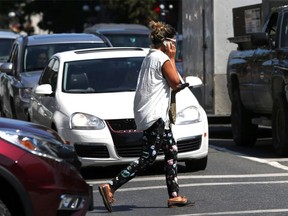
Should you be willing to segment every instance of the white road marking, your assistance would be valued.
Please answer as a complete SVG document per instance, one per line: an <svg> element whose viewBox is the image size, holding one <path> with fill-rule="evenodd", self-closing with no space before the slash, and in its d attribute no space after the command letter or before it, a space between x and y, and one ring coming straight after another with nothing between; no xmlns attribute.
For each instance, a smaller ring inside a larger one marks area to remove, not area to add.
<svg viewBox="0 0 288 216"><path fill-rule="evenodd" d="M288 173L267 173L263 174L249 174L227 175L186 175L184 176L178 175L178 179L231 179L240 178L245 179L258 178L281 177L287 177ZM277 213L288 213L288 209L260 209L258 210L230 211L224 212L210 212L179 215L170 215L173 216L202 216L225 215L244 215ZM288 180L280 180L278 181L260 181L228 182L221 182L201 183L181 184L181 188L186 187L218 186L241 185L278 184L288 184ZM288 159L264 159L252 157L222 148L213 146L214 149L225 152L231 153L240 157L253 161L266 164L286 171L288 170L288 166L284 166L276 161L288 161ZM133 191L145 190L166 189L166 185L161 186L157 185L157 186L138 187L130 188L121 188L116 191L122 192ZM163 177L137 177L131 181L141 182L142 181L162 181L166 179ZM104 183L110 181L109 180L101 180L94 181L92 180L87 180L87 184L93 184L91 185ZM94 194L98 192L98 190L93 190Z"/></svg>
<svg viewBox="0 0 288 216"><path fill-rule="evenodd" d="M197 213L193 214L177 215L170 215L173 216L205 216L222 215L235 215L242 214L240 215L246 214L244 215L253 214L257 214L262 213L260 214L269 213L279 213L288 212L288 209L262 209L260 210L254 210L238 211L220 212L213 212Z"/></svg>
<svg viewBox="0 0 288 216"><path fill-rule="evenodd" d="M278 161L283 161L280 159L264 159L255 157L251 157L240 153L235 151L227 150L229 149L213 146L209 146L219 151L231 153L240 157L253 161L270 165L271 166L284 170L288 171L288 166L283 165L277 162Z"/></svg>
<svg viewBox="0 0 288 216"><path fill-rule="evenodd" d="M278 177L287 177L288 175L288 173L267 173L263 174L248 174L228 175L187 175L183 176L180 174L178 175L178 179L223 179L227 179L231 178L231 179L235 178L239 179L240 178L259 178ZM161 181L165 180L165 177L139 177L139 176L131 180L131 182L154 181ZM105 180L101 179L103 180L87 180L85 181L89 184L98 184L105 183L111 179Z"/></svg>
<svg viewBox="0 0 288 216"><path fill-rule="evenodd" d="M282 181L264 181L254 182L256 181L250 182L223 182L201 183L181 184L181 188L186 187L191 187L214 186L241 185L253 185L266 184L264 185L271 184L288 184L288 180L284 180ZM127 191L131 191L150 190L161 189L165 189L168 187L165 185L155 185L157 186L138 187L121 188L117 190L117 192L120 191L124 192ZM94 193L98 192L97 188L96 190L93 190Z"/></svg>

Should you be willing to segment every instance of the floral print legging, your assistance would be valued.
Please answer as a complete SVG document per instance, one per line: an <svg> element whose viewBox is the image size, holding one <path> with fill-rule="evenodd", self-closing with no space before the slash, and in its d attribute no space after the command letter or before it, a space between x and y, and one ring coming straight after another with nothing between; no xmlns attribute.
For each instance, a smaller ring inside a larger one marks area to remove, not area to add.
<svg viewBox="0 0 288 216"><path fill-rule="evenodd" d="M161 119L159 119L149 128L143 132L142 145L142 153L139 159L134 161L119 173L115 178L111 180L110 184L113 191L115 191L119 188L124 184L145 170L152 165L155 161L161 147L163 151L165 156L165 167L166 183L168 191L169 198L176 197L178 196L179 188L177 180L177 156L178 150L177 145L173 137L171 129L164 129L165 125L164 121Z"/></svg>

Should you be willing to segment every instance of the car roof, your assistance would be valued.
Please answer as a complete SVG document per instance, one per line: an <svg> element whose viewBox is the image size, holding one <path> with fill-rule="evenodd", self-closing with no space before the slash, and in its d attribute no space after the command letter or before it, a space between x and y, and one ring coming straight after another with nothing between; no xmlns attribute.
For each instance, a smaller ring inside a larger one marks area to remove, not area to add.
<svg viewBox="0 0 288 216"><path fill-rule="evenodd" d="M27 44L30 45L38 45L47 44L66 43L74 43L87 42L104 43L104 41L99 37L93 34L79 33L59 33L57 34L48 34L38 35L26 36L28 40Z"/></svg>
<svg viewBox="0 0 288 216"><path fill-rule="evenodd" d="M9 30L0 30L0 38L15 39L20 35L16 33Z"/></svg>
<svg viewBox="0 0 288 216"><path fill-rule="evenodd" d="M115 33L121 34L126 33L145 34L149 34L150 31L149 28L143 25L139 24L135 24L119 23L121 24L113 23L98 23L100 24L96 24L93 26L85 29L84 32L96 32L104 34Z"/></svg>
<svg viewBox="0 0 288 216"><path fill-rule="evenodd" d="M110 58L131 57L145 57L147 54L149 50L148 48L128 47L107 47L103 48L99 48L87 49L76 50L61 52L57 53L51 57L56 56L62 60L62 62L74 61L79 60L94 59L96 58L101 59Z"/></svg>

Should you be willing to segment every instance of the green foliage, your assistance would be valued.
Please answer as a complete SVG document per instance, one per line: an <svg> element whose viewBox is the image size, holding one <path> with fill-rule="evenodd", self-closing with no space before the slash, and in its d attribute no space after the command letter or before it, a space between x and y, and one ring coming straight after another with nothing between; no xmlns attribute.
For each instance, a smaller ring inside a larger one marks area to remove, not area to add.
<svg viewBox="0 0 288 216"><path fill-rule="evenodd" d="M107 8L111 11L111 22L120 23L134 23L147 25L151 19L156 20L158 19L158 15L153 11L155 4L156 0L102 0L101 2L105 3Z"/></svg>
<svg viewBox="0 0 288 216"><path fill-rule="evenodd" d="M2 21L11 22L11 20L8 16L8 12L12 11L16 12L16 18L20 25L22 30L26 31L25 25L30 22L31 15L36 14L42 14L44 18L37 24L41 29L50 31L55 33L66 32L82 32L84 27L87 26L102 22L129 23L137 23L147 25L151 19L156 20L158 19L158 15L153 11L156 0L0 0L0 25ZM1 15L7 13L6 21ZM84 11L84 6L88 6L88 10ZM96 6L100 8L99 10L95 10Z"/></svg>

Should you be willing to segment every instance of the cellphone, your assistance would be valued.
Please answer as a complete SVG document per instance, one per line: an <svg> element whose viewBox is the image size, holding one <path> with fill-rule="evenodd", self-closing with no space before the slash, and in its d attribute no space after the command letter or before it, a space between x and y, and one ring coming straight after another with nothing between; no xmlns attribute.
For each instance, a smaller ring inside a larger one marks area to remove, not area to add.
<svg viewBox="0 0 288 216"><path fill-rule="evenodd" d="M170 45L171 41L166 40L165 39L163 43L165 47L166 47Z"/></svg>

